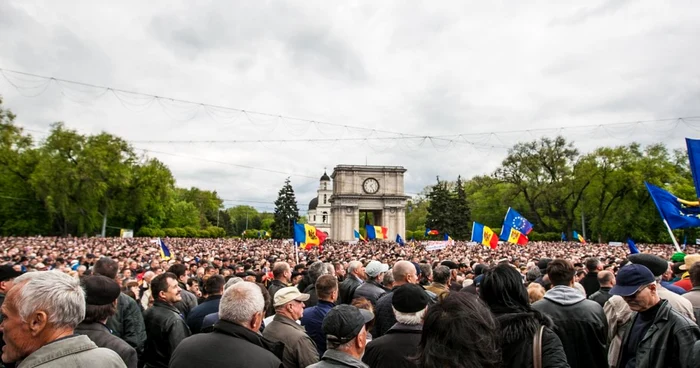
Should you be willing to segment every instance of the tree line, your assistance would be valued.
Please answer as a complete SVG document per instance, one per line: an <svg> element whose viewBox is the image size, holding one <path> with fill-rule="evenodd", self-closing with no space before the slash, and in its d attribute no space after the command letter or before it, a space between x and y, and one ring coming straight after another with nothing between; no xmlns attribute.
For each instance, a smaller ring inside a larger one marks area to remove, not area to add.
<svg viewBox="0 0 700 368"><path fill-rule="evenodd" d="M455 182L439 181L426 189L409 203L407 210L407 227L417 239L428 228L448 231L453 238L466 239L470 238L470 229L460 226L473 220L482 223L499 232L508 207L513 207L535 225L529 239L555 241L561 240L562 232L571 241L573 230L581 234L584 226L589 240L598 242L623 241L629 237L637 241L670 243L669 236L643 182L647 181L663 188L681 198L692 200L696 197L686 152L682 150L671 151L662 144L655 144L644 147L636 143L611 147L601 147L587 154L581 154L571 141L560 136L555 138L544 138L514 145L499 167L489 175L476 176L462 184L460 178ZM676 237L682 242L686 239L693 244L698 234L695 229L675 230Z"/></svg>

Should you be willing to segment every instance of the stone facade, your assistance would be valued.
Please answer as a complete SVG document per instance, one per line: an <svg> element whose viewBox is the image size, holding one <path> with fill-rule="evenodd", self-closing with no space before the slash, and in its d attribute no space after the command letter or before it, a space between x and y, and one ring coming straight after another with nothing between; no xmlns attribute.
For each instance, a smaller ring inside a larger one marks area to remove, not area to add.
<svg viewBox="0 0 700 368"><path fill-rule="evenodd" d="M308 207L307 220L308 224L316 227L317 229L327 233L330 238L332 233L331 224L331 204L330 200L332 196L333 190L330 177L324 172L324 173L320 180L319 188L317 191L317 197L311 200Z"/></svg>

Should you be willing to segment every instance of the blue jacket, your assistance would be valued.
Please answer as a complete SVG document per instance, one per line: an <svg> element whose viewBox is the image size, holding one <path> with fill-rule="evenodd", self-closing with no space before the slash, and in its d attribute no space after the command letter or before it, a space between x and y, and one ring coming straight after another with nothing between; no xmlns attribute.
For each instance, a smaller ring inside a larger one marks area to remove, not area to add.
<svg viewBox="0 0 700 368"><path fill-rule="evenodd" d="M680 287L675 285L671 282L665 281L661 281L661 285L668 290L673 292L679 295L682 295L686 293L686 290Z"/></svg>
<svg viewBox="0 0 700 368"><path fill-rule="evenodd" d="M205 299L207 300L190 311L187 317L187 323L193 335L194 334L201 332L202 326L205 316L212 313L218 313L220 303L221 295L213 295Z"/></svg>
<svg viewBox="0 0 700 368"><path fill-rule="evenodd" d="M301 325L304 326L309 337L315 342L319 355L322 356L326 350L326 336L322 329L322 324L325 317L328 313L336 304L327 301L319 300L316 306L305 308L301 320Z"/></svg>

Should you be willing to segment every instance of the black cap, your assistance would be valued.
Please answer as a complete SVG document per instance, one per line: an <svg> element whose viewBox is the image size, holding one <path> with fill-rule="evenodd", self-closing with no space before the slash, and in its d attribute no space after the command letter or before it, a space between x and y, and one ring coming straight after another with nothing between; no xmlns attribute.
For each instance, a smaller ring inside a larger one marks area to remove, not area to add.
<svg viewBox="0 0 700 368"><path fill-rule="evenodd" d="M648 268L652 273L656 277L660 276L668 270L668 265L667 261L660 257L652 254L638 253L636 254L632 254L628 256L628 260L632 263L642 265Z"/></svg>
<svg viewBox="0 0 700 368"><path fill-rule="evenodd" d="M398 312L407 313L414 313L425 309L429 302L429 297L423 288L415 284L404 284L397 288L393 293L391 297L392 301L392 305Z"/></svg>
<svg viewBox="0 0 700 368"><path fill-rule="evenodd" d="M460 267L455 262L448 260L441 262L441 265L446 266L451 269L457 269Z"/></svg>
<svg viewBox="0 0 700 368"><path fill-rule="evenodd" d="M326 335L327 341L338 344L343 344L349 342L358 335L365 324L374 319L374 314L366 310L357 308L353 306L344 304L332 308L325 317L322 324L322 330Z"/></svg>
<svg viewBox="0 0 700 368"><path fill-rule="evenodd" d="M634 294L643 286L653 283L655 280L653 273L646 267L640 264L631 264L621 268L616 278L616 285L610 290L610 294L622 296L630 296Z"/></svg>
<svg viewBox="0 0 700 368"><path fill-rule="evenodd" d="M111 304L120 296L120 288L116 281L107 277L100 275L95 275L93 276L84 277L82 281L86 296L86 304L98 306Z"/></svg>
<svg viewBox="0 0 700 368"><path fill-rule="evenodd" d="M552 260L553 259L547 258L543 258L538 261L537 266L541 271L545 271L547 269L548 265ZM546 272L541 272L544 273Z"/></svg>
<svg viewBox="0 0 700 368"><path fill-rule="evenodd" d="M15 278L21 275L23 273L22 272L14 270L13 266L9 265L4 265L0 266L0 281L6 281L10 279Z"/></svg>

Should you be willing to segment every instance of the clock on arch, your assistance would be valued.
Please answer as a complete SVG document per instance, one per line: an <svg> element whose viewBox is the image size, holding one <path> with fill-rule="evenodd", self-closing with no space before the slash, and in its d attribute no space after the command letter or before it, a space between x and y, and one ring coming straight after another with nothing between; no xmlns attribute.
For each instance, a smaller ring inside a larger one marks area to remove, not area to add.
<svg viewBox="0 0 700 368"><path fill-rule="evenodd" d="M374 194L378 192L379 188L379 184L377 180L373 178L367 178L363 183L362 187L366 194Z"/></svg>

